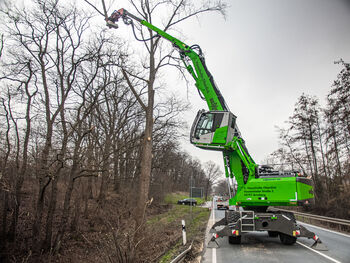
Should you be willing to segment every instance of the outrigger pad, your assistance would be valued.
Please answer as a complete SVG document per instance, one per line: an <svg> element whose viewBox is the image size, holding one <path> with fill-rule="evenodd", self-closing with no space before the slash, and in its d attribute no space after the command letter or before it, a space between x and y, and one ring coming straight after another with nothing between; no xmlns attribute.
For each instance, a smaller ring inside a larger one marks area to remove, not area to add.
<svg viewBox="0 0 350 263"><path fill-rule="evenodd" d="M215 238L213 237L208 243L207 247L210 248L219 248L219 246Z"/></svg>
<svg viewBox="0 0 350 263"><path fill-rule="evenodd" d="M322 241L318 239L311 247L312 248L319 251L328 251L328 247L327 249L326 245L324 245Z"/></svg>
<svg viewBox="0 0 350 263"><path fill-rule="evenodd" d="M225 226L227 225L226 218L224 218L220 220L213 224L213 226L212 226L210 231L212 231L213 228L214 230L215 231L215 228L218 226ZM215 233L216 232L211 232L211 233Z"/></svg>

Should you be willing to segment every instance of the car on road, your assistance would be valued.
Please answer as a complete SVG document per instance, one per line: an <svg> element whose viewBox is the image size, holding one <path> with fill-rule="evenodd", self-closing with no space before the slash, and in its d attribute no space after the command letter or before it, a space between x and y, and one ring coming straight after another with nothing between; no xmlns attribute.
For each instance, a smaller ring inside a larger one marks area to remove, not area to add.
<svg viewBox="0 0 350 263"><path fill-rule="evenodd" d="M229 209L229 207L228 198L223 197L219 197L218 199L217 197L216 203L216 207L218 210L221 209Z"/></svg>
<svg viewBox="0 0 350 263"><path fill-rule="evenodd" d="M196 206L197 204L197 200L192 198L185 198L187 199L180 200L179 199L177 203L180 204L185 205L189 205Z"/></svg>

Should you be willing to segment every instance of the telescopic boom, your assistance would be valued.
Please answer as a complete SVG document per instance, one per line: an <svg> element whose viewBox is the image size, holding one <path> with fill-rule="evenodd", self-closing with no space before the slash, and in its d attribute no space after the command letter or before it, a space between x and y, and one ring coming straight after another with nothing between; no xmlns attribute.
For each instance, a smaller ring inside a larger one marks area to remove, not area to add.
<svg viewBox="0 0 350 263"><path fill-rule="evenodd" d="M273 212L267 211L268 206L291 206L306 205L314 202L314 195L312 182L311 178L300 177L298 172L294 171L285 172L275 171L267 166L258 166L250 155L241 136L236 124L236 116L231 113L211 74L207 68L201 48L197 45L190 46L144 20L128 12L124 8L113 12L111 16L106 19L109 28L118 28L116 23L121 18L126 25L131 25L136 39L141 40L136 37L133 21L136 21L157 34L148 40L161 37L169 41L180 52L180 57L188 71L194 79L200 95L207 103L209 111L199 111L192 125L190 139L191 143L200 148L222 152L225 166L225 174L227 178L230 198L229 202L230 210L226 212L225 218L215 223L211 230L214 234L210 244L215 244L215 239L219 237L228 236L229 243L236 244L240 243L241 237L245 232L262 231L268 231L270 236L279 236L282 243L289 245L296 243L296 237L306 237L315 239L314 248L321 250L326 249L319 238L315 234L296 222L293 213L277 211ZM246 211L234 209L235 205L243 207ZM235 190L233 178L237 181L237 189ZM225 226L219 230L215 230L219 226ZM257 127L257 132L264 127ZM148 41L142 38L141 41Z"/></svg>
<svg viewBox="0 0 350 263"><path fill-rule="evenodd" d="M125 24L130 25L134 28L133 24L133 20L135 20L158 34L154 37L161 37L171 42L175 48L179 49L180 56L187 70L195 80L196 86L204 98L208 105L209 110L225 111L229 110L224 99L214 81L213 77L206 67L205 60L200 47L196 45L189 46L162 30L156 27L145 20L141 19L124 9L119 9L118 11L114 11L111 16L107 20L107 25L112 28L118 28L116 23L121 18ZM192 65L187 62L189 58L192 63Z"/></svg>

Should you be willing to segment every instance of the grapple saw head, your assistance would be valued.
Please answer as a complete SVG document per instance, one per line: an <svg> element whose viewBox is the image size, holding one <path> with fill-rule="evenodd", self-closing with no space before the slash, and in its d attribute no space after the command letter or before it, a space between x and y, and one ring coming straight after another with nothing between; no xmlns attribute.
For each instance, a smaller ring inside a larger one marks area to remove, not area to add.
<svg viewBox="0 0 350 263"><path fill-rule="evenodd" d="M123 9L115 10L106 20L107 25L109 28L113 28L117 29L118 27L119 26L115 23L118 22L119 18L123 18L123 19L125 23L126 14L125 10L122 8Z"/></svg>

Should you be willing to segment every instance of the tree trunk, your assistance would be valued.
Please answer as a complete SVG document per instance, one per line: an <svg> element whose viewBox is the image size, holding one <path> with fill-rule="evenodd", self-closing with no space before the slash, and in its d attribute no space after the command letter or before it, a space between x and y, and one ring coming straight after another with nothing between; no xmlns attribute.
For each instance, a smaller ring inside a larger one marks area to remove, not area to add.
<svg viewBox="0 0 350 263"><path fill-rule="evenodd" d="M59 175L53 180L52 179L51 191L50 200L47 215L46 225L45 238L42 247L45 251L49 250L52 246L52 229L54 216L56 208L57 200L58 183Z"/></svg>
<svg viewBox="0 0 350 263"><path fill-rule="evenodd" d="M142 224L144 219L144 215L146 203L148 199L151 171L152 163L152 144L153 122L153 113L154 93L153 88L149 93L149 102L146 113L146 122L141 158L141 171L139 181L139 196L136 208L137 209L136 216L136 222L138 226Z"/></svg>
<svg viewBox="0 0 350 263"><path fill-rule="evenodd" d="M7 191L3 191L3 197L4 195L3 202L3 208L2 223L2 227L1 232L2 230L1 238L2 239L0 239L3 246L4 247L6 243L7 229L7 213L9 208L8 201L8 193Z"/></svg>
<svg viewBox="0 0 350 263"><path fill-rule="evenodd" d="M60 225L59 228L53 247L54 249L54 253L56 253L60 250L61 242L65 233L70 213L70 203L73 190L74 186L74 176L76 175L77 167L77 163L76 163L72 165L72 169L70 173L68 185L66 190L63 208Z"/></svg>
<svg viewBox="0 0 350 263"><path fill-rule="evenodd" d="M93 146L89 133L88 137L89 136L88 140L89 142L87 150L87 165L88 169L89 169L93 170L95 165L94 164L93 150ZM87 199L93 199L92 182L92 176L88 177L86 191ZM90 125L91 127L91 124Z"/></svg>
<svg viewBox="0 0 350 263"><path fill-rule="evenodd" d="M77 174L78 170L79 160L79 155L82 139L83 141L83 135L82 137L80 133L81 131L81 125L78 129L78 133L79 137L75 144L73 156L73 161L69 176L67 189L66 190L64 202L63 206L63 210L60 223L59 229L54 242L53 249L54 253L57 253L59 251L64 234L65 234L66 228L70 214L70 205L72 193L74 188L75 178Z"/></svg>
<svg viewBox="0 0 350 263"><path fill-rule="evenodd" d="M205 199L207 202L208 198L208 194L210 182L208 178L207 181L205 191Z"/></svg>
<svg viewBox="0 0 350 263"><path fill-rule="evenodd" d="M334 146L334 150L336 158L337 167L338 173L339 174L335 176L341 176L342 174L340 161L339 154L338 144L336 136L335 126L334 125L333 120L330 121L330 122L332 133L331 131L331 136L333 140Z"/></svg>
<svg viewBox="0 0 350 263"><path fill-rule="evenodd" d="M114 164L113 169L114 181L113 190L117 193L119 192L120 188L120 183L119 168L119 164L120 162L119 157L119 153L117 149L115 149L114 152L113 158Z"/></svg>
<svg viewBox="0 0 350 263"><path fill-rule="evenodd" d="M83 192L83 187L81 183L80 182L80 186L82 189L81 193L77 193L77 195L75 199L74 206L75 204L74 215L71 224L70 230L74 232L78 230L80 228L78 228L80 216L81 210L81 203L80 205L82 198L80 197L82 197L84 193Z"/></svg>
<svg viewBox="0 0 350 263"><path fill-rule="evenodd" d="M99 201L103 201L105 200L108 183L109 177L110 159L109 155L111 147L111 135L106 133L106 136L105 147L103 151L103 157L102 172L102 176L100 188L100 191L98 199Z"/></svg>

